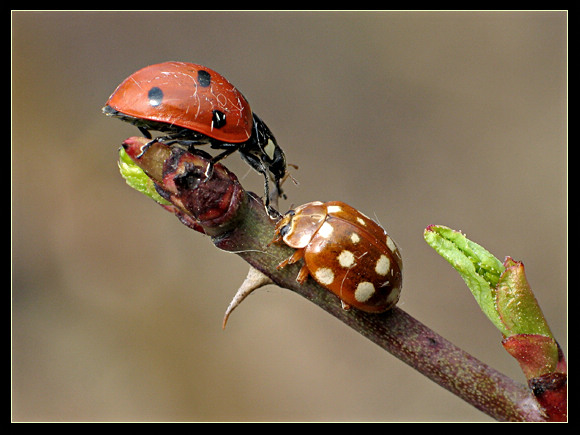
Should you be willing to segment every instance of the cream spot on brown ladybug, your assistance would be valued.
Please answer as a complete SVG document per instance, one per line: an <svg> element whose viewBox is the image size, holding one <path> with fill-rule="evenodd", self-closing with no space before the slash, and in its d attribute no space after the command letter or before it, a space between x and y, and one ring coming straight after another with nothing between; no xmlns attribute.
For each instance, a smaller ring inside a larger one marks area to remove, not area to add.
<svg viewBox="0 0 580 435"><path fill-rule="evenodd" d="M334 280L334 275L333 271L329 268L323 268L325 267L317 269L314 273L314 276L317 281L324 285L331 285Z"/></svg>
<svg viewBox="0 0 580 435"><path fill-rule="evenodd" d="M371 220L367 215L360 211L357 212L359 213L365 218L369 220Z"/></svg>
<svg viewBox="0 0 580 435"><path fill-rule="evenodd" d="M356 217L356 221L362 226L366 226L366 222L364 221L365 220L359 217Z"/></svg>
<svg viewBox="0 0 580 435"><path fill-rule="evenodd" d="M346 268L351 268L355 263L355 257L353 253L347 250L343 250L339 255L337 258L339 263L341 267Z"/></svg>
<svg viewBox="0 0 580 435"><path fill-rule="evenodd" d="M385 276L389 273L390 267L390 261L388 257L385 255L383 253L377 261L375 267L375 271L378 275Z"/></svg>
<svg viewBox="0 0 580 435"><path fill-rule="evenodd" d="M359 235L353 232L350 236L350 239L353 244L357 244L361 240Z"/></svg>
<svg viewBox="0 0 580 435"><path fill-rule="evenodd" d="M297 246L306 246L311 241L312 237L312 235L308 233L304 233L306 234L302 234L299 240L299 242Z"/></svg>
<svg viewBox="0 0 580 435"><path fill-rule="evenodd" d="M332 206L328 206L327 209L328 213L338 213L342 211L342 209L340 206L336 205L330 205Z"/></svg>
<svg viewBox="0 0 580 435"><path fill-rule="evenodd" d="M326 222L324 222L324 223L320 228L318 231L318 234L323 237L327 239L331 236L334 230L334 229L330 223Z"/></svg>
<svg viewBox="0 0 580 435"><path fill-rule="evenodd" d="M387 297L387 303L391 304L395 304L399 299L400 295L400 288L396 287L392 288Z"/></svg>
<svg viewBox="0 0 580 435"><path fill-rule="evenodd" d="M365 302L373 296L375 292L375 288L373 284L367 281L363 281L358 284L356 289L354 293L355 299L359 302Z"/></svg>
<svg viewBox="0 0 580 435"><path fill-rule="evenodd" d="M387 235L386 240L386 244L389 249L393 252L395 252L397 248L395 244L391 238Z"/></svg>

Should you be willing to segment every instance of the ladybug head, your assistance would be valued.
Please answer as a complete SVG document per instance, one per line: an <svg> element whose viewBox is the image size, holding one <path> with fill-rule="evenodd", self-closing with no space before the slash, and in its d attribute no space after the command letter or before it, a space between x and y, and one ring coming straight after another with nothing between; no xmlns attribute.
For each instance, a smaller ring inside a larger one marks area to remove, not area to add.
<svg viewBox="0 0 580 435"><path fill-rule="evenodd" d="M282 150L278 145L276 140L273 134L264 122L255 114L253 114L253 136L259 153L260 159L267 168L277 182L283 178L286 172L286 165L285 156Z"/></svg>
<svg viewBox="0 0 580 435"><path fill-rule="evenodd" d="M268 173L274 181L279 194L281 194L280 184L286 174L286 162L284 153L278 145L274 136L265 123L254 113L253 116L253 123L252 134L249 140L243 143L239 149L243 159L253 168L258 172L263 174L268 179Z"/></svg>
<svg viewBox="0 0 580 435"><path fill-rule="evenodd" d="M293 228L292 224L292 220L295 214L295 210L289 210L278 223L276 227L279 233L282 238L288 234Z"/></svg>

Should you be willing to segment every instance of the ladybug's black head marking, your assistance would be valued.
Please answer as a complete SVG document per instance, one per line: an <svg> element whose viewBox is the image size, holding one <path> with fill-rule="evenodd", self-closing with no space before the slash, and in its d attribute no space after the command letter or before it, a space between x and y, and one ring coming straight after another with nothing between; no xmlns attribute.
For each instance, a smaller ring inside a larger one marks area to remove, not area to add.
<svg viewBox="0 0 580 435"><path fill-rule="evenodd" d="M280 236L283 237L289 233L292 227L291 223L284 225L279 231Z"/></svg>
<svg viewBox="0 0 580 435"><path fill-rule="evenodd" d="M285 156L282 150L278 145L276 140L273 134L264 122L254 113L253 115L254 127L253 136L255 136L255 146L257 149L251 151L257 152L261 160L266 166L268 170L273 176L277 183L283 178L286 172L286 165Z"/></svg>
<svg viewBox="0 0 580 435"><path fill-rule="evenodd" d="M285 156L282 150L278 145L274 136L264 122L254 113L252 135L249 140L243 143L239 148L240 153L243 159L253 168L258 172L264 175L265 181L266 206L269 206L270 197L269 182L271 177L275 183L276 188L275 197L283 196L280 184L286 173L286 165Z"/></svg>

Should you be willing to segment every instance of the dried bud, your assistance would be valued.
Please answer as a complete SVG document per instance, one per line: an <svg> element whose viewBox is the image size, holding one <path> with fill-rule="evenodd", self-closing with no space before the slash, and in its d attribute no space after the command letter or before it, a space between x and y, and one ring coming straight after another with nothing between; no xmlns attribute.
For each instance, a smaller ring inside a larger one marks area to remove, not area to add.
<svg viewBox="0 0 580 435"><path fill-rule="evenodd" d="M158 193L173 205L164 207L174 213L185 225L212 236L219 235L235 226L240 209L246 200L246 194L236 176L220 164L212 165L210 156L202 152L193 154L179 147L171 147L160 142L151 142L147 139L134 137L126 140L122 145L127 154L154 182Z"/></svg>

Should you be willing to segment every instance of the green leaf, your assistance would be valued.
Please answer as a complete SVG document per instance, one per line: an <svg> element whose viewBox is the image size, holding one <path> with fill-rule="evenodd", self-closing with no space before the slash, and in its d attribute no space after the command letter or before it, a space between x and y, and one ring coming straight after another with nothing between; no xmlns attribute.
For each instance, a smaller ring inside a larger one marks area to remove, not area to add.
<svg viewBox="0 0 580 435"><path fill-rule="evenodd" d="M123 177L129 186L142 193L162 205L170 205L170 203L160 196L156 191L154 183L139 166L137 166L125 151L123 147L121 147L119 153L119 159L118 163L120 172Z"/></svg>
<svg viewBox="0 0 580 435"><path fill-rule="evenodd" d="M484 248L468 239L462 234L447 227L431 225L425 229L424 237L428 244L432 247L456 269L465 281L483 311L504 336L502 343L506 351L518 361L526 377L529 381L565 368L565 363L561 363L559 349L526 278L523 264L507 257L503 264Z"/></svg>
<svg viewBox="0 0 580 435"><path fill-rule="evenodd" d="M443 226L431 225L425 229L424 237L428 244L432 247L457 270L468 286L480 307L483 311L504 336L509 337L522 334L546 336L553 339L551 332L525 276L523 264L515 261L508 256L503 264L495 257L481 246L469 240L462 233Z"/></svg>
<svg viewBox="0 0 580 435"><path fill-rule="evenodd" d="M495 288L505 268L499 260L481 246L469 240L462 233L443 226L431 225L424 231L424 238L428 244L454 267L466 283L481 309L495 326L506 336L509 331L505 326L497 310Z"/></svg>

